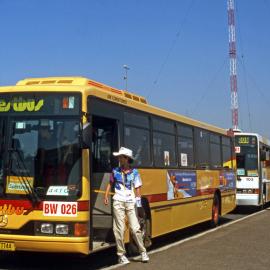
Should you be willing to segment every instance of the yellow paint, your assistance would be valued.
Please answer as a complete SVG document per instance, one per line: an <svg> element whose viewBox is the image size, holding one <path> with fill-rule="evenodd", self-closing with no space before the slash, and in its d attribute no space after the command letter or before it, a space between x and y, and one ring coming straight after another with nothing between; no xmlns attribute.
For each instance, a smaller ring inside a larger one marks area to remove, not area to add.
<svg viewBox="0 0 270 270"><path fill-rule="evenodd" d="M167 170L163 169L153 169L141 170L140 168L139 172L143 181L142 191L145 195L149 194L153 194L166 193L167 191L167 187L166 178Z"/></svg>

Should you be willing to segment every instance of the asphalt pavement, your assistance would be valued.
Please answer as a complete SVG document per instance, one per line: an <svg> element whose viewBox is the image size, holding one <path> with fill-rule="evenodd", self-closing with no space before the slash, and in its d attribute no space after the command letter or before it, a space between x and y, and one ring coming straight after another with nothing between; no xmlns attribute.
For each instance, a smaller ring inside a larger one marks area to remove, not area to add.
<svg viewBox="0 0 270 270"><path fill-rule="evenodd" d="M135 258L130 265L120 267L117 263L116 249L114 248L90 254L87 258L81 258L75 254L57 254L24 252L16 252L0 258L0 270L58 270L62 269L66 270L111 269L168 269L172 270L185 269L228 269L232 270L251 269L270 269L270 260L267 253L270 249L270 233L267 232L270 227L270 210L266 210L258 212L259 209L246 208L237 210L221 218L221 225L214 230L210 230L208 222L203 223L184 229L153 239L153 244L149 252L150 260L149 264L143 264Z"/></svg>
<svg viewBox="0 0 270 270"><path fill-rule="evenodd" d="M138 269L142 270L147 269L164 269L179 270L184 269L197 270L210 270L214 269L223 270L270 270L270 209L267 209L238 222L220 228L179 244L167 249L150 254L150 263L142 263L136 258L128 265L120 267L122 269Z"/></svg>

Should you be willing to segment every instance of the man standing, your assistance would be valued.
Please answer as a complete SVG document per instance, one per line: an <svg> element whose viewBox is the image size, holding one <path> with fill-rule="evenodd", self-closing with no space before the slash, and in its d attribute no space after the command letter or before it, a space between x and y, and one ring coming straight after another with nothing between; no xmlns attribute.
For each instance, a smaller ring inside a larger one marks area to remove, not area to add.
<svg viewBox="0 0 270 270"><path fill-rule="evenodd" d="M124 244L125 218L127 214L130 229L133 237L138 247L141 257L142 262L148 262L149 258L143 243L142 234L135 210L135 203L141 207L141 199L140 190L142 183L138 170L130 167L130 165L134 160L132 150L124 147L120 147L119 152L114 152L113 155L118 157L119 161L120 167L113 169L110 179L110 181L107 186L104 199L104 204L108 205L108 195L112 185L114 188L115 194L113 197L113 213L114 217L113 224L113 229L115 237L117 249L117 256L118 254L120 264L126 264L130 262L126 256L125 257L126 252ZM135 188L136 198L133 190L133 186Z"/></svg>

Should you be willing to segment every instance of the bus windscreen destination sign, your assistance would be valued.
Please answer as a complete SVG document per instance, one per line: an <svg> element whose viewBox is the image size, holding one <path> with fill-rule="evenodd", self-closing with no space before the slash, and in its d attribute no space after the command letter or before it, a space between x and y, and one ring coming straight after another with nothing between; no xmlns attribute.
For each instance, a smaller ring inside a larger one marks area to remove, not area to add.
<svg viewBox="0 0 270 270"><path fill-rule="evenodd" d="M19 115L23 114L40 115L78 115L80 111L80 95L77 93L57 93L53 94L43 93L27 94L18 93L14 94L0 94L0 115L5 114L14 114Z"/></svg>
<svg viewBox="0 0 270 270"><path fill-rule="evenodd" d="M245 145L255 145L256 143L256 137L252 136L237 136L236 139L236 145L240 145L238 146Z"/></svg>

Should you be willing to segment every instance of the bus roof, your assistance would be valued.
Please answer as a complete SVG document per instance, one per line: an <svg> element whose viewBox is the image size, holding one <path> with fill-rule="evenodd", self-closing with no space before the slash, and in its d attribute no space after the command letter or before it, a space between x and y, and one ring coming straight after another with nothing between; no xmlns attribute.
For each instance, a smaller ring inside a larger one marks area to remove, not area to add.
<svg viewBox="0 0 270 270"><path fill-rule="evenodd" d="M78 91L90 95L96 96L103 99L129 107L135 108L158 116L181 122L226 135L228 134L227 130L181 115L164 110L150 105L144 97L122 90L117 89L104 84L84 77L75 76L73 77L58 77L36 78L29 78L18 81L15 86L6 86L0 87L0 92L4 93L17 92L33 92L37 91L41 92L56 91L62 92L63 91Z"/></svg>

